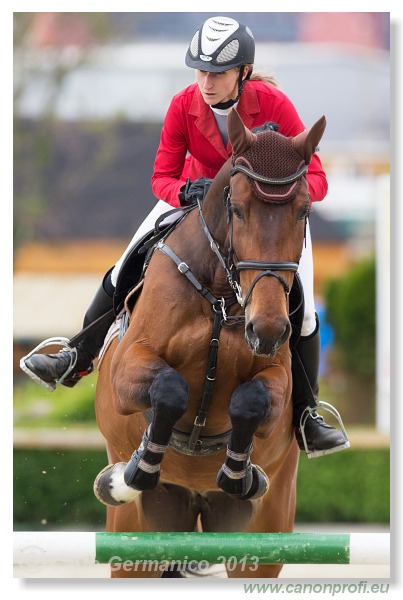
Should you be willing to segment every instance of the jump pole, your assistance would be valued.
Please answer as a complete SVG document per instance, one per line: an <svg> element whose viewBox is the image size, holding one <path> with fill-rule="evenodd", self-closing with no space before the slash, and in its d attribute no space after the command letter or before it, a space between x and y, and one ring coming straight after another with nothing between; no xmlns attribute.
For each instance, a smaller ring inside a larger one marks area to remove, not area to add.
<svg viewBox="0 0 403 600"><path fill-rule="evenodd" d="M211 564L225 564L230 560L242 561L246 564L254 563L267 564L367 564L385 565L390 563L390 536L386 533L189 533L178 532L165 533L48 532L14 532L14 564L21 565L70 564L83 565L131 562L176 562L205 561Z"/></svg>

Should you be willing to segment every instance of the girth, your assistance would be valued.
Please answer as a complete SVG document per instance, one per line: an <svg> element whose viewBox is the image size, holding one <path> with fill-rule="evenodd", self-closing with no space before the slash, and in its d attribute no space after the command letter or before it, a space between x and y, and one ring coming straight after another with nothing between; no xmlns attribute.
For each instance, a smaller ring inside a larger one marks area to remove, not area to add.
<svg viewBox="0 0 403 600"><path fill-rule="evenodd" d="M169 443L169 447L180 453L187 455L207 456L215 454L220 451L227 448L231 434L231 430L222 434L214 436L207 436L199 435L194 450L189 447L190 434L178 430L174 428ZM153 416L153 409L149 409L142 413L148 425L151 424Z"/></svg>

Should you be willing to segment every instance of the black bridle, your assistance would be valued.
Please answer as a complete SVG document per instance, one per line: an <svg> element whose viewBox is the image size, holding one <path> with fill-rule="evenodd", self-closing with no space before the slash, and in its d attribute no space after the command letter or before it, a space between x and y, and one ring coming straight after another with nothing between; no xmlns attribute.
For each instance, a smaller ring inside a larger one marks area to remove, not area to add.
<svg viewBox="0 0 403 600"><path fill-rule="evenodd" d="M236 254L233 239L233 227L231 197L231 187L227 186L224 191L224 200L227 210L227 221L229 225L230 235L230 245L227 258L222 254L213 238L203 217L201 203L198 202L200 216L205 233L210 243L211 248L216 254L226 273L228 282L235 293L239 304L245 308L250 299L253 290L258 281L265 276L273 276L281 283L287 296L290 294L290 286L284 277L278 271L289 271L296 273L300 263L288 261L272 262L249 260L242 260L235 263L234 259ZM242 165L234 165L230 171L230 178L238 172L240 172L250 178L263 183L274 185L283 185L287 183L292 183L302 178L307 173L307 166L305 165L289 176L282 178L274 178L261 175ZM256 270L260 271L253 281L245 297L243 298L239 275L242 270Z"/></svg>

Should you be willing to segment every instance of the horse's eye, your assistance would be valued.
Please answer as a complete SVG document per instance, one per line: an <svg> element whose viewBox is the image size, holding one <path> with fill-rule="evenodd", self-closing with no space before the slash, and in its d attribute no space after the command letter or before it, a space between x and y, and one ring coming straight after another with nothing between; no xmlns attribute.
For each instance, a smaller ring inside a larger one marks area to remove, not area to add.
<svg viewBox="0 0 403 600"><path fill-rule="evenodd" d="M243 216L242 212L237 206L233 206L232 209L234 216L238 218L239 219L243 219Z"/></svg>
<svg viewBox="0 0 403 600"><path fill-rule="evenodd" d="M311 211L310 206L306 206L308 207L303 208L299 217L299 220L303 220L309 217Z"/></svg>

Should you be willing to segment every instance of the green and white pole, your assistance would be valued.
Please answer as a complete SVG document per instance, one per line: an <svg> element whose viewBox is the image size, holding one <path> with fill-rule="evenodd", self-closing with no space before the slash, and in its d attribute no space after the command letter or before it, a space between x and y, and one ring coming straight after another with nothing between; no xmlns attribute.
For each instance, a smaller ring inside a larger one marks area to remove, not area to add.
<svg viewBox="0 0 403 600"><path fill-rule="evenodd" d="M82 565L133 562L177 562L204 561L210 564L225 564L230 560L251 564L367 564L385 565L390 563L390 534L378 533L186 533L181 532L163 533L50 532L15 532L14 537L14 564L22 565L69 564Z"/></svg>

